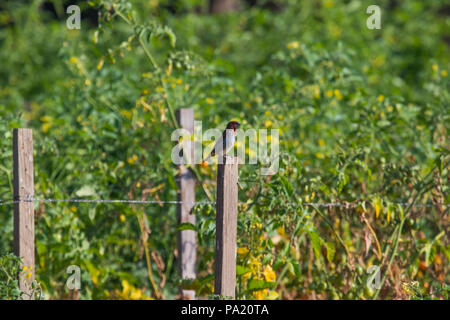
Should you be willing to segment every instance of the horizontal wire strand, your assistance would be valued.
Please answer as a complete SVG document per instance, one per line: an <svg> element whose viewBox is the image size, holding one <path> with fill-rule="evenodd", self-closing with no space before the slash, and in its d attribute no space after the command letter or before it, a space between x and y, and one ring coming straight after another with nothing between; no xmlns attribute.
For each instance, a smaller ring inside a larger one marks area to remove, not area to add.
<svg viewBox="0 0 450 320"><path fill-rule="evenodd" d="M217 203L214 201L197 201L191 202L171 200L173 201L151 200L143 200L121 199L60 199L46 198L42 199L36 198L31 198L29 199L4 200L0 200L0 206L4 206L24 202L54 203L115 203L138 204L173 204L208 205L213 205ZM361 201L357 202L359 203L343 202L317 203L311 202L286 203L287 205L296 206L304 206L329 207L336 207L355 208ZM414 204L413 207L433 207L441 204ZM393 203L394 204L404 206L409 206L410 203L401 202ZM448 205L442 205L445 208L450 206Z"/></svg>

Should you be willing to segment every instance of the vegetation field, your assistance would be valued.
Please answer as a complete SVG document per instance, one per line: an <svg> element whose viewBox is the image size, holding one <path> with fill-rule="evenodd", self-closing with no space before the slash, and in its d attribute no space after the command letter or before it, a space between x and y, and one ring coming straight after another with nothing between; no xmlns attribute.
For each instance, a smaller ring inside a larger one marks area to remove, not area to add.
<svg viewBox="0 0 450 320"><path fill-rule="evenodd" d="M308 0L239 1L239 8L221 13L210 13L207 0L160 0L26 1L2 1L0 5L0 202L13 199L12 128L33 128L35 197L41 199L135 199L168 201L177 199L177 168L172 162L172 133L177 127L175 111L180 108L193 108L196 120L202 121L203 130L214 127L223 130L229 120L240 121L242 129L279 129L279 139L270 139L269 143L279 143L279 169L274 175L260 175L263 163L239 165L239 188L236 299L448 299L450 245L449 232L450 23L448 2L441 0L376 1L381 10L381 29L368 29L366 9L375 2L363 0ZM181 282L177 268L177 236L176 204L71 203L35 202L36 252L35 273L41 299L178 299L180 286L195 290L198 297L214 297L215 205L196 205L198 243L197 280ZM13 255L13 205L0 203L0 298L13 299L24 297L13 278L23 269ZM215 201L216 166L195 166L198 178L196 201ZM68 29L66 7L73 3L81 7L81 29ZM72 265L81 267L81 289L67 289L67 268ZM369 286L379 269L379 287Z"/></svg>

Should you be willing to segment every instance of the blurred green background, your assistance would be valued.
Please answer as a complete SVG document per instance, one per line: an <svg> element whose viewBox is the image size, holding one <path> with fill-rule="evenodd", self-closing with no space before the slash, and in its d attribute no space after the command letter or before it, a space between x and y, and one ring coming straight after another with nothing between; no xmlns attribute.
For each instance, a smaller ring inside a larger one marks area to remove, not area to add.
<svg viewBox="0 0 450 320"><path fill-rule="evenodd" d="M204 128L223 128L230 119L241 121L243 129L280 129L280 170L274 176L260 176L261 164L240 166L237 298L248 299L419 299L448 298L448 262L450 251L448 240L449 82L450 7L446 1L377 1L381 11L381 30L366 28L368 1L310 1L276 0L220 1L197 0L99 1L18 1L2 1L0 8L0 200L12 199L12 128L33 127L36 198L56 198L176 200L176 168L171 162L173 111L179 108L193 107ZM170 205L36 203L36 276L45 298L117 299L178 298L179 279L176 267L176 206ZM196 206L199 243L196 281L182 284L203 297L211 296L213 287L215 209L210 206ZM0 206L0 254L12 252L13 206ZM80 265L83 285L78 293L65 287L67 266ZM386 279L380 293L366 287L369 266L378 265ZM81 7L81 30L68 30L66 7L73 3ZM215 168L196 168L209 193L215 194ZM337 203L350 202L351 207L292 206L292 202ZM197 200L208 200L199 184ZM403 206L413 200L431 206Z"/></svg>

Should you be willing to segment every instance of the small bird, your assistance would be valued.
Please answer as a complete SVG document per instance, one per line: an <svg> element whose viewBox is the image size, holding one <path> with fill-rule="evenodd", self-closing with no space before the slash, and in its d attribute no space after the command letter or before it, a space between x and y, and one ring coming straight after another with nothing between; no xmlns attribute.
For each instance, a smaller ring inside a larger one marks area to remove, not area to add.
<svg viewBox="0 0 450 320"><path fill-rule="evenodd" d="M221 136L217 141L213 149L206 159L202 162L202 166L205 167L208 165L207 161L212 157L216 155L220 157L224 155L234 146L236 138L236 131L239 127L241 123L234 121L230 121L227 125L225 130Z"/></svg>

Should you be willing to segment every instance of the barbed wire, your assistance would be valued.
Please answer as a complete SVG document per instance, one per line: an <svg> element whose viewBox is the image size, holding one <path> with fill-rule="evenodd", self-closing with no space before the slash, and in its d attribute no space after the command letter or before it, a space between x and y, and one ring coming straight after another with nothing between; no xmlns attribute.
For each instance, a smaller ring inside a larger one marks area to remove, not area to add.
<svg viewBox="0 0 450 320"><path fill-rule="evenodd" d="M160 205L167 204L177 204L200 205L215 205L216 201L193 201L195 202L171 200L167 201L161 200L144 200L122 199L77 199L73 198L65 199L43 198L32 198L28 199L0 200L0 206L4 206L24 202L54 203L114 203L137 204L156 204ZM331 202L327 203L311 202L289 202L284 204L292 206L312 206L329 208L332 207L337 207L354 208L363 202L368 200L360 200L356 202ZM413 204L413 207L433 207L437 205L440 205L445 208L450 207L450 205L427 203L425 204ZM401 202L393 202L392 204L408 207L411 203Z"/></svg>
<svg viewBox="0 0 450 320"><path fill-rule="evenodd" d="M62 199L44 198L40 199L36 198L32 198L28 199L20 199L4 201L0 200L0 206L24 202L29 202L52 203L115 203L138 204L190 204L199 205L216 204L216 202L208 201L196 201L192 202L171 200L172 201L154 200L143 200L121 199Z"/></svg>

